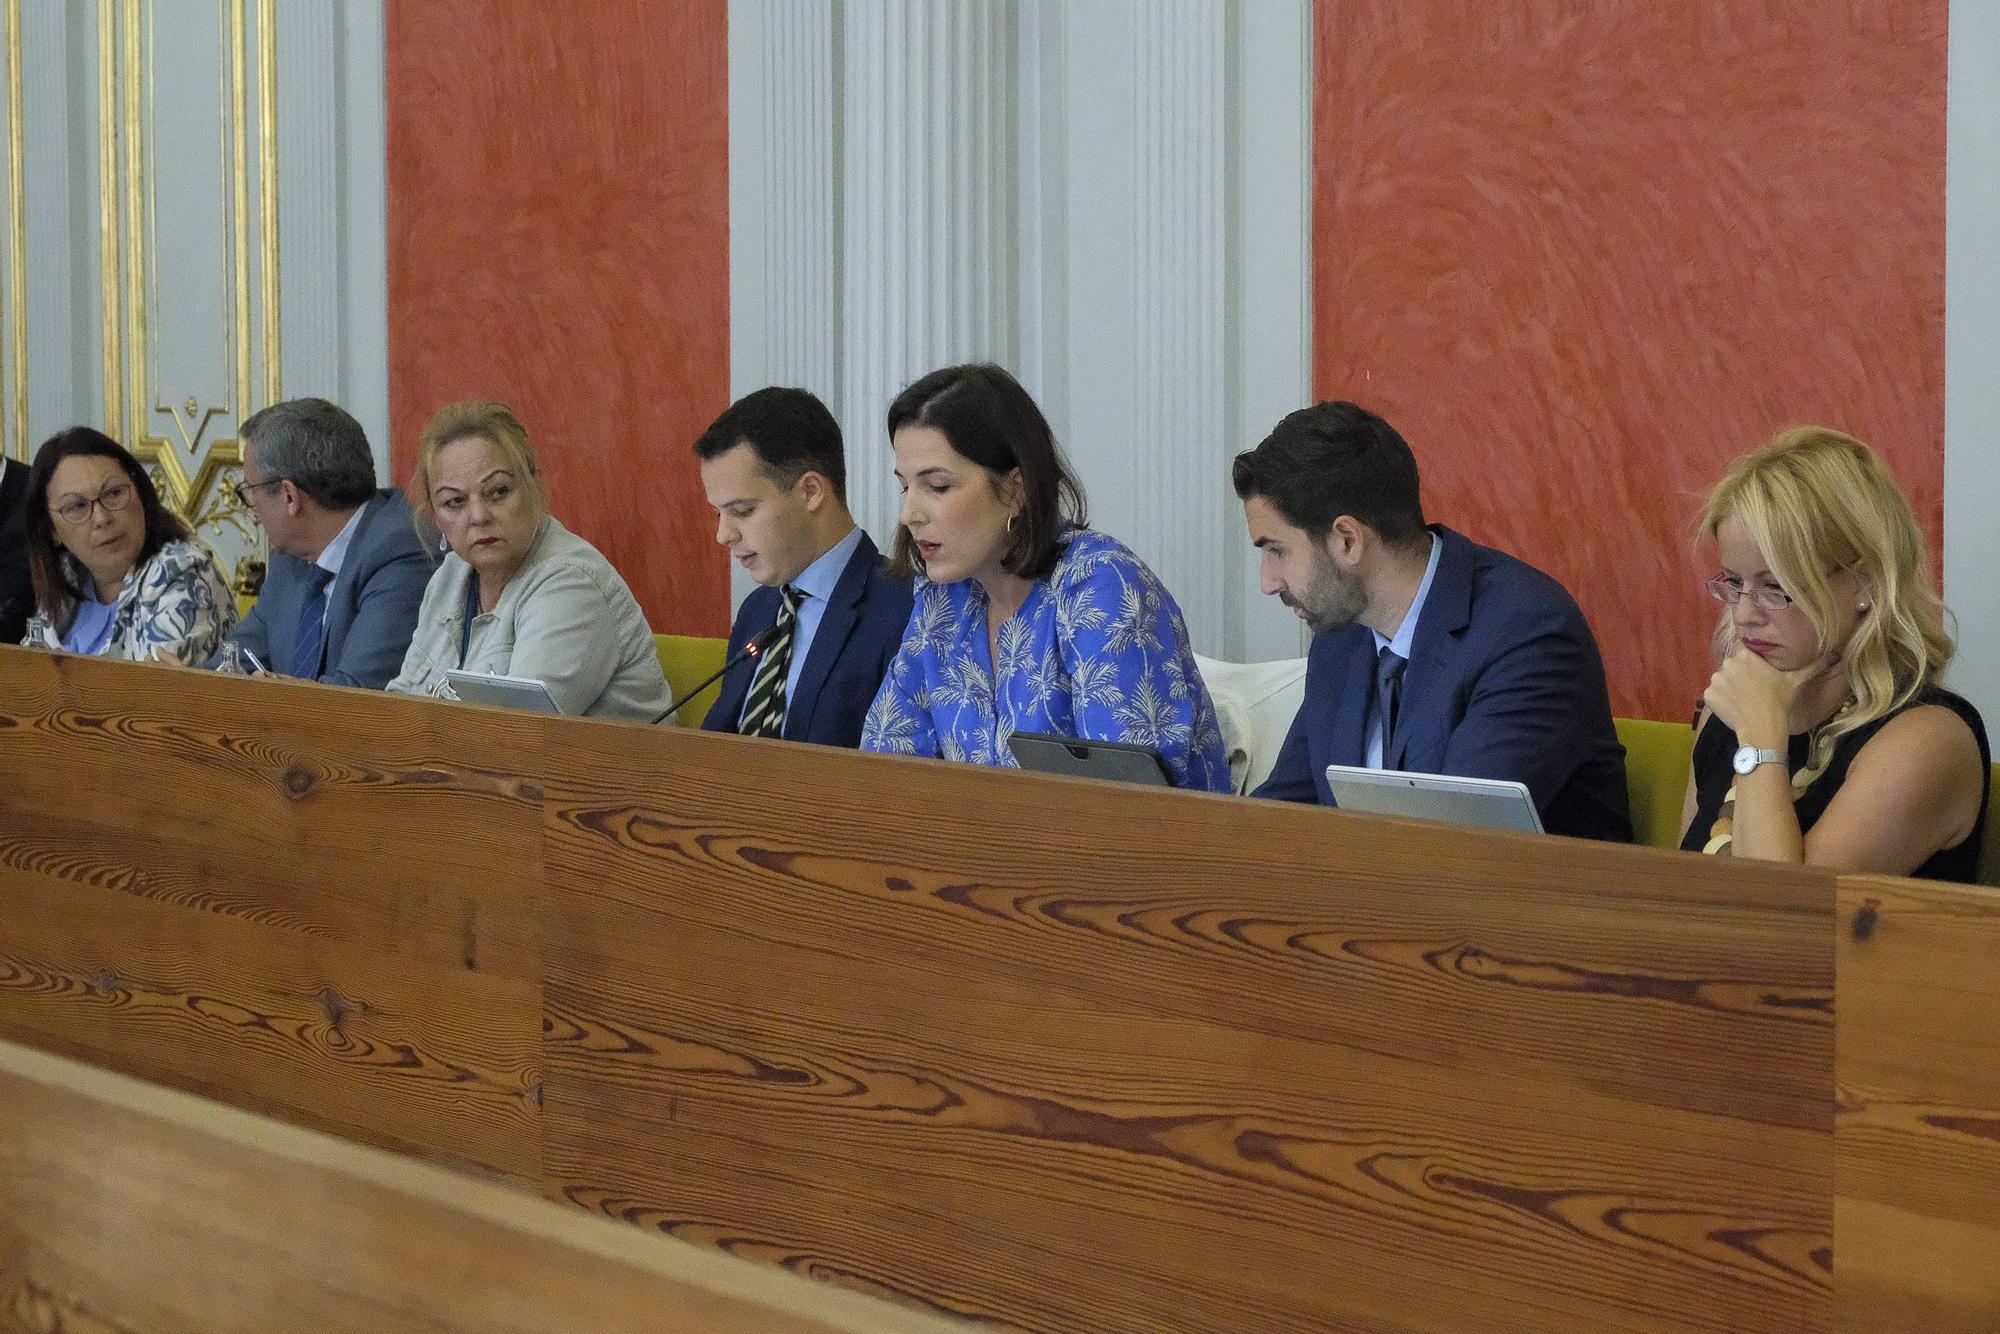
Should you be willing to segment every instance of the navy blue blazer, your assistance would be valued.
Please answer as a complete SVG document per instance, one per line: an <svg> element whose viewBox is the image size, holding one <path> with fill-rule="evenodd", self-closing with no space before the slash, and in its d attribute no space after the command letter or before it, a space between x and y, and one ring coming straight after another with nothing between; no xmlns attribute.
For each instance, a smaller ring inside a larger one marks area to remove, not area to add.
<svg viewBox="0 0 2000 1334"><path fill-rule="evenodd" d="M788 739L857 749L866 715L901 642L913 607L912 580L885 572L879 550L864 533L828 600L786 712L782 735ZM704 730L734 733L757 662L753 658L735 665L721 681L719 697L702 724ZM750 638L774 624L780 607L779 589L759 586L744 599L729 638L728 657L735 657Z"/></svg>
<svg viewBox="0 0 2000 1334"><path fill-rule="evenodd" d="M1520 781L1528 786L1548 832L1617 841L1632 840L1622 746L1615 735L1603 666L1593 634L1571 595L1557 582L1524 562L1438 526L1431 529L1443 543L1436 574L1418 622L1405 675L1395 746L1382 757L1385 769ZM1316 637L1309 653L1305 697L1271 774L1255 795L1334 805L1323 771L1328 764L1364 765L1368 714L1374 689L1376 649L1372 632L1357 623Z"/></svg>
<svg viewBox="0 0 2000 1334"><path fill-rule="evenodd" d="M399 671L416 627L420 602L434 567L432 554L418 536L407 500L396 489L382 489L367 503L338 575L328 592L324 666L317 679L329 683L381 690ZM228 639L247 647L274 672L290 673L302 602L309 586L310 562L273 552L259 600Z"/></svg>

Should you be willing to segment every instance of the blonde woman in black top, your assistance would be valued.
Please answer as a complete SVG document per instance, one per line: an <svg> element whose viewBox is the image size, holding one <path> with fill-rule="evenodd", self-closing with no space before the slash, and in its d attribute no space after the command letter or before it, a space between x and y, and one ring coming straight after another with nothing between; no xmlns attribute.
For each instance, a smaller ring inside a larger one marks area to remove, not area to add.
<svg viewBox="0 0 2000 1334"><path fill-rule="evenodd" d="M1709 495L1700 526L1719 567L1707 590L1725 607L1715 638L1719 666L1707 686L1684 813L1683 849L1837 868L1970 881L1976 873L1989 772L1987 738L1977 710L1939 684L1953 649L1919 529L1904 495L1881 460L1860 441L1826 428L1802 426L1734 462Z"/></svg>

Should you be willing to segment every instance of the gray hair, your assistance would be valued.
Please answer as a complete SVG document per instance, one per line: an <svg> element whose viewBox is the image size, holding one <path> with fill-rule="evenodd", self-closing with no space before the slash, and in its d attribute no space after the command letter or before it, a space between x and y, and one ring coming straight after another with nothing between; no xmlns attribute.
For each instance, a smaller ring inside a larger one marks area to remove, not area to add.
<svg viewBox="0 0 2000 1334"><path fill-rule="evenodd" d="M377 487L373 455L363 428L347 411L321 398L302 398L275 403L255 413L242 424L241 436L256 447L258 464L267 481L289 480L324 509L351 510L373 498Z"/></svg>

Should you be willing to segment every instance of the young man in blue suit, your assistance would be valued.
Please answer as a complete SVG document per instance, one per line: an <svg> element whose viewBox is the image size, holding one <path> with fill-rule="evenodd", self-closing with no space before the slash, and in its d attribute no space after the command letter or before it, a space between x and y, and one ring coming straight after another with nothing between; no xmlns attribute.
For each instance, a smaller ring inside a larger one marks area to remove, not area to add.
<svg viewBox="0 0 2000 1334"><path fill-rule="evenodd" d="M763 650L730 669L703 724L705 730L777 737L857 748L864 719L905 631L913 603L911 580L886 574L881 555L846 507L844 451L839 426L819 398L802 389L772 387L753 392L729 407L694 445L707 498L718 517L717 539L760 586L742 602L727 647L732 660L757 636Z"/></svg>
<svg viewBox="0 0 2000 1334"><path fill-rule="evenodd" d="M1424 521L1415 459L1406 443L1383 418L1347 402L1327 402L1290 414L1257 448L1236 457L1232 478L1261 561L1261 588L1289 605L1313 630L1304 700L1271 775L1255 795L1333 804L1323 770L1335 764L1524 782L1552 833L1621 841L1632 839L1621 745L1615 735L1602 662L1591 630L1571 596L1557 582L1521 561Z"/></svg>
<svg viewBox="0 0 2000 1334"><path fill-rule="evenodd" d="M397 489L377 489L373 457L363 429L349 413L325 400L307 397L267 406L243 423L243 479L237 490L267 532L272 559L259 600L230 637L272 673L379 690L400 671L434 562L414 527L409 504Z"/></svg>

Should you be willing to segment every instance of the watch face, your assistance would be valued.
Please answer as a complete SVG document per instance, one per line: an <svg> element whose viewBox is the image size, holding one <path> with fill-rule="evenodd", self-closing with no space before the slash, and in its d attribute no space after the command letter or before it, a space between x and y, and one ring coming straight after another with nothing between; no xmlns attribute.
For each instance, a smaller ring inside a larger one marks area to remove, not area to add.
<svg viewBox="0 0 2000 1334"><path fill-rule="evenodd" d="M1748 775L1758 766L1758 753L1755 747L1746 745L1738 748L1733 759L1733 768L1740 775Z"/></svg>

